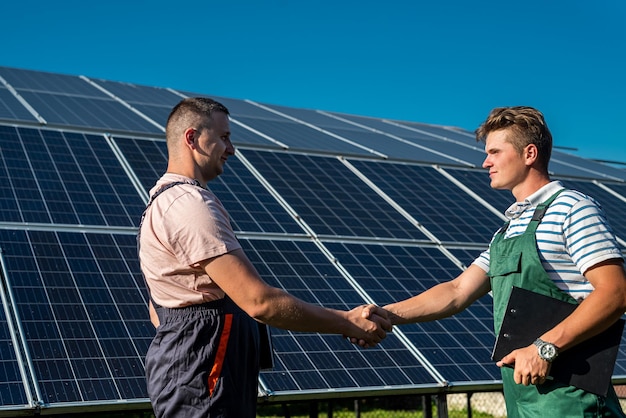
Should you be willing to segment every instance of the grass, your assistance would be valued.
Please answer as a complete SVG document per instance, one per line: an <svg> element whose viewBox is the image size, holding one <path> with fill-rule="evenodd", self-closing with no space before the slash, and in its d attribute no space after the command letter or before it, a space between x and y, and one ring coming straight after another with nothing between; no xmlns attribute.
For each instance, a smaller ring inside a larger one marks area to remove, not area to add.
<svg viewBox="0 0 626 418"><path fill-rule="evenodd" d="M358 416L362 418L425 418L420 397L406 397L395 400L387 398L361 401L359 405L360 412ZM329 404L325 402L319 402L316 410L311 410L311 403L295 403L284 406L280 404L270 404L260 405L257 409L257 418L281 418L285 417L296 418L307 418L314 416L325 418L329 418ZM342 400L333 402L331 413L332 418L353 418L357 417L354 400ZM466 410L448 410L448 418L465 418L469 415ZM472 418L493 418L492 415L472 410ZM437 410L433 405L431 417L437 417Z"/></svg>

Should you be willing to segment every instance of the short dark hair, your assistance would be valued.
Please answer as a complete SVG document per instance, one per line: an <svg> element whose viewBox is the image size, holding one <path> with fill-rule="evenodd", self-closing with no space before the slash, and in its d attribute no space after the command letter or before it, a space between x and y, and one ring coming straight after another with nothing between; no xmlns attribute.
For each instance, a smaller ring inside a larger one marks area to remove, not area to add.
<svg viewBox="0 0 626 418"><path fill-rule="evenodd" d="M166 125L166 138L168 143L173 140L185 129L189 127L195 127L196 129L209 128L213 113L218 112L222 112L229 116L229 110L222 104L212 99L205 97L194 97L192 98L186 98L182 100L173 108L168 117Z"/></svg>
<svg viewBox="0 0 626 418"><path fill-rule="evenodd" d="M543 114L538 110L534 108L526 106L513 106L511 107L499 107L492 110L485 121L475 131L477 141L485 141L488 134L493 131L506 129L510 129L513 133L509 138L510 142L516 149L521 154L526 146L530 144L536 145L538 152L538 163L547 171L552 149L552 136L545 121Z"/></svg>

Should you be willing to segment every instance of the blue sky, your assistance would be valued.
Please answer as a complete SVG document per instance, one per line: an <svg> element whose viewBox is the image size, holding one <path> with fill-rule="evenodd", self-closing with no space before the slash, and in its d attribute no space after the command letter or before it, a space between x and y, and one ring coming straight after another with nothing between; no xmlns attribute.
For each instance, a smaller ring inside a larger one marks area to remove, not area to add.
<svg viewBox="0 0 626 418"><path fill-rule="evenodd" d="M25 0L4 2L0 10L0 65L177 89L281 105L454 126L474 130L494 106L529 105L543 110L557 146L577 148L573 153L584 157L626 162L626 3L621 0L567 1L528 0L521 2L443 0L379 1L233 0L211 1L37 1Z"/></svg>

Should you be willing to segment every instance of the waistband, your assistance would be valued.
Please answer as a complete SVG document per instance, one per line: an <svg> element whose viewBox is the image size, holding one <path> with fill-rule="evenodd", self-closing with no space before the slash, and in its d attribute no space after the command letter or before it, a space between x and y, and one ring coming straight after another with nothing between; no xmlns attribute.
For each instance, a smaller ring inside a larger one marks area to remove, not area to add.
<svg viewBox="0 0 626 418"><path fill-rule="evenodd" d="M240 313L245 312L240 308L229 298L226 295L224 298L200 304L190 305L185 307L175 308L168 308L160 306L154 306L161 323L168 317L177 316L177 317L206 312L217 314Z"/></svg>

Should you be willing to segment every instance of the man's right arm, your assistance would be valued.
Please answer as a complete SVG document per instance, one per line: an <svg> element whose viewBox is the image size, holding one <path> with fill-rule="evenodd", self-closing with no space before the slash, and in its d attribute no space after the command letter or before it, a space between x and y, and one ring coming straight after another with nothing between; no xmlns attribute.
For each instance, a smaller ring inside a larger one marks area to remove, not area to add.
<svg viewBox="0 0 626 418"><path fill-rule="evenodd" d="M305 302L280 289L270 286L261 279L258 273L243 251L239 249L205 261L200 264L211 278L234 302L254 319L272 326L295 331L328 333L344 335L364 341L364 346L372 346L380 342L386 335L386 331L391 330L391 325L387 319L385 311L373 305L362 306L348 311L344 311L326 308ZM370 319L364 317L361 312L365 308L374 313Z"/></svg>
<svg viewBox="0 0 626 418"><path fill-rule="evenodd" d="M454 279L437 285L413 297L384 306L390 313L389 317L392 324L396 325L419 322L425 322L445 318L462 311L476 300L489 292L490 288L490 281L485 271L473 263L462 273Z"/></svg>

